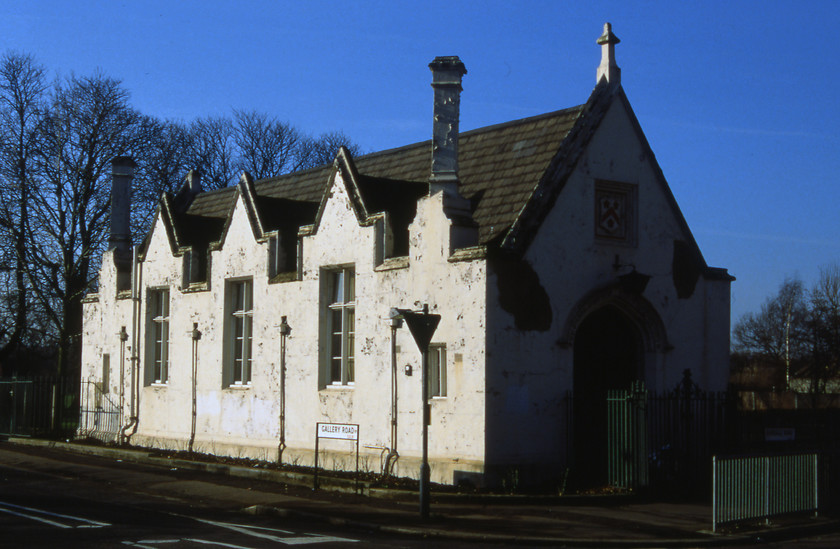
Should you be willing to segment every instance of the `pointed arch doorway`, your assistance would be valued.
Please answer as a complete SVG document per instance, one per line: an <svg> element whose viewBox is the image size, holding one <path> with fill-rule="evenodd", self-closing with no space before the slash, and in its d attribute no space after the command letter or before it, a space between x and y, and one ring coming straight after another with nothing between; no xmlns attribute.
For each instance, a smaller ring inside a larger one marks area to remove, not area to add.
<svg viewBox="0 0 840 549"><path fill-rule="evenodd" d="M634 381L645 379L645 345L643 333L636 322L619 307L614 304L605 304L587 314L578 325L574 337L574 396L572 452L575 485L586 488L599 487L607 485L608 436L607 392L616 389L627 390Z"/></svg>

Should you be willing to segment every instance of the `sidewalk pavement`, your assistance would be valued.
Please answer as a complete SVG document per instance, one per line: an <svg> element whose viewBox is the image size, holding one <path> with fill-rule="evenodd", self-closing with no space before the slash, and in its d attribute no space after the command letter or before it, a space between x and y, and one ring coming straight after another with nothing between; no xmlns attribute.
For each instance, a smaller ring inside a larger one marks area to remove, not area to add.
<svg viewBox="0 0 840 549"><path fill-rule="evenodd" d="M840 531L840 520L827 516L774 519L770 526L759 523L731 527L715 533L711 531L711 505L647 501L625 496L571 496L549 497L510 496L481 496L432 493L430 519L420 519L416 492L362 486L363 496L345 496L355 492L357 486L354 482L320 475L322 491L317 497L285 496L275 504L247 506L244 512L304 517L374 531L430 538L467 540L513 544L529 544L576 547L689 547L724 546L797 539ZM209 472L254 480L270 481L312 488L312 476L308 474L150 456L149 450L113 448L19 438L11 438L9 442L22 445L44 447L157 466ZM345 492L325 505L323 495L328 491Z"/></svg>

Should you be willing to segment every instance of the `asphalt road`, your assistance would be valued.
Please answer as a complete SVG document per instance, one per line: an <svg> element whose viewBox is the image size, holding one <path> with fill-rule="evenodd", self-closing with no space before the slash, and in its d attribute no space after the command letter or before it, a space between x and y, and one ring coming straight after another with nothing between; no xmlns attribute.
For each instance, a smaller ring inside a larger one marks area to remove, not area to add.
<svg viewBox="0 0 840 549"><path fill-rule="evenodd" d="M821 535L810 538L798 540L793 540L757 545L765 549L837 549L840 545L840 534L832 534L828 535Z"/></svg>
<svg viewBox="0 0 840 549"><path fill-rule="evenodd" d="M386 514L398 503L385 501L377 503L351 494L313 493L311 489L199 472L134 463L37 447L22 446L0 442L0 547L74 547L85 548L124 547L167 548L218 547L240 549L305 545L320 547L442 547L465 548L483 547L488 543L402 536L333 524L321 518L300 518L300 514L272 515L248 513L246 509L301 508L321 517L329 516L331 506L379 505ZM840 533L792 541L757 544L769 548L826 549L840 547Z"/></svg>
<svg viewBox="0 0 840 549"><path fill-rule="evenodd" d="M194 547L258 548L291 545L311 545L319 547L426 547L422 540L390 536L333 526L323 521L278 516L252 515L241 510L253 505L281 505L296 490L306 490L269 483L261 483L188 471L170 470L88 456L76 456L46 449L17 447L0 443L0 547L161 547L176 549ZM446 545L468 547L460 542Z"/></svg>

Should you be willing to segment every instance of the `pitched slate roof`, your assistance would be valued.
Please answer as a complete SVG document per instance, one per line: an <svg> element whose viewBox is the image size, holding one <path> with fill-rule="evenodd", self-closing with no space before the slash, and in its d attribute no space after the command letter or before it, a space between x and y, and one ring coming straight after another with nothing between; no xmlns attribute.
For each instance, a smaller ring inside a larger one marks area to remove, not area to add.
<svg viewBox="0 0 840 549"><path fill-rule="evenodd" d="M641 141L653 161L658 181L683 231L693 263L706 277L732 279L725 270L708 267L678 207L621 87L602 80L595 88L585 104L537 116L472 130L459 134L459 192L472 202L473 217L479 228L479 244L492 244L513 253L523 253L534 237L611 104L615 101L623 101ZM223 240L237 196L243 192L257 233L280 229L294 234L294 226L314 224L334 172L340 164L349 169L367 215L388 211L395 237L395 254L407 253L407 227L415 213L416 199L424 193L431 170L431 140L370 154L352 160L344 149L333 164L254 182L247 175L239 185L195 195L186 212L170 216L169 231L181 234L173 239L176 246L218 244Z"/></svg>
<svg viewBox="0 0 840 549"><path fill-rule="evenodd" d="M459 175L461 182L460 193L473 202L475 220L479 226L479 241L484 244L501 236L509 229L528 200L566 137L585 109L581 106L461 133L459 137ZM361 156L353 160L361 178L360 190L371 214L386 204L379 195L389 186L404 186L407 194L416 195L417 183L425 185L430 174L431 145L429 141ZM333 167L329 165L255 182L255 190L259 197L317 203L321 200ZM229 214L235 195L235 186L197 195L188 211L189 216L224 218Z"/></svg>

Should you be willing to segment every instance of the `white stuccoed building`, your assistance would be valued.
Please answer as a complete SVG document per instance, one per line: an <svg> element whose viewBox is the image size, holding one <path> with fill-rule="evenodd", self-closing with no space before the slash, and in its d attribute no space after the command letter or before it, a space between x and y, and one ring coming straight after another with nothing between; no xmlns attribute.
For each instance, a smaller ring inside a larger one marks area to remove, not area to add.
<svg viewBox="0 0 840 549"><path fill-rule="evenodd" d="M127 236L128 194L134 167L130 159L115 159L112 245L103 258L98 291L85 299L82 378L83 401L118 408L122 437L133 445L247 457L307 465L313 464L316 422L357 424L363 468L379 472L386 461L396 475L417 477L421 447L421 357L407 327L392 328L391 308L417 309L423 305L442 317L431 343L429 454L433 482L494 482L514 468L524 478L546 478L569 466L583 470L604 453L605 414L598 412L608 389L625 388L638 379L654 390L673 389L688 368L701 388L721 391L727 385L731 278L725 270L708 267L679 209L623 91L614 55L615 38L608 26L598 42L604 50L595 88L584 105L463 133L458 132L459 95L465 68L457 57L439 57L431 64L435 97L433 141L353 158L342 148L333 165L256 182L245 173L237 187L201 193L200 175L192 172L178 195L163 195L151 230L135 249ZM353 469L353 447L345 441L321 440L321 465ZM565 399L571 390L588 398L572 419Z"/></svg>

